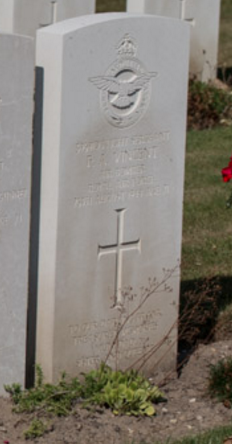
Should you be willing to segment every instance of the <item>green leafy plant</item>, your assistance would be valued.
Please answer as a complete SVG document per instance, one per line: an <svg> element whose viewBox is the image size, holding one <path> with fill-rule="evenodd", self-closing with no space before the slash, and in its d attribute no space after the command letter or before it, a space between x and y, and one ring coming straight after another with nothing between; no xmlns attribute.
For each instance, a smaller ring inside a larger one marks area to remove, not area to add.
<svg viewBox="0 0 232 444"><path fill-rule="evenodd" d="M5 390L9 393L15 405L14 412L19 413L26 412L31 413L39 410L38 409L48 413L52 413L58 416L64 416L69 414L74 402L80 396L81 390L81 383L77 378L73 378L70 382L66 381L65 374L62 374L60 381L56 385L45 383L43 381L43 374L41 368L37 364L36 369L36 380L35 387L28 390L22 390L19 384L14 384L11 386L5 386Z"/></svg>
<svg viewBox="0 0 232 444"><path fill-rule="evenodd" d="M147 379L134 370L130 370L126 372L118 371L114 371L105 364L102 364L98 370L94 370L85 375L85 382L83 388L83 394L87 398L84 404L86 407L94 404L111 408L114 414L122 414L138 416L153 416L155 413L153 403L165 398L158 388L151 385Z"/></svg>
<svg viewBox="0 0 232 444"><path fill-rule="evenodd" d="M29 429L24 432L24 436L26 439L30 439L37 438L43 436L46 431L47 433L47 427L42 421L38 419L34 419L31 423Z"/></svg>
<svg viewBox="0 0 232 444"><path fill-rule="evenodd" d="M210 369L210 374L209 379L208 390L211 396L217 398L219 401L224 403L226 407L231 407L232 403L232 357L222 360L218 361L217 365L212 365Z"/></svg>
<svg viewBox="0 0 232 444"><path fill-rule="evenodd" d="M232 96L231 92L220 89L211 84L204 83L197 80L191 79L189 83L188 104L188 129L201 129L212 128L223 123L232 124Z"/></svg>
<svg viewBox="0 0 232 444"><path fill-rule="evenodd" d="M19 384L8 385L4 388L10 395L15 405L13 411L17 413L27 412L34 415L29 428L24 434L26 438L33 438L41 436L48 431L48 426L41 420L41 416L65 416L69 414L77 401L81 402L83 407L88 408L95 406L99 406L112 409L114 414L122 414L140 416L152 416L156 413L153 404L163 399L163 395L158 388L150 384L150 382L136 371L132 370L126 372L120 371L114 371L103 362L97 370L93 370L83 375L85 380L81 383L77 377L67 381L65 373L62 374L60 381L56 385L44 383L43 373L40 366L36 365L36 380L35 387L24 391Z"/></svg>

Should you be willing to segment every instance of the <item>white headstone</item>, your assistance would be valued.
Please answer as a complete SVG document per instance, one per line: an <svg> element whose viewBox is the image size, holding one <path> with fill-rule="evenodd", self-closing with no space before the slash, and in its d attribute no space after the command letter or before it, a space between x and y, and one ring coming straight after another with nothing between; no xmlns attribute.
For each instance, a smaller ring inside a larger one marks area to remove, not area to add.
<svg viewBox="0 0 232 444"><path fill-rule="evenodd" d="M167 16L178 18L182 17L181 16L181 12L182 2L186 0L132 0L127 0L127 12L131 13L152 14Z"/></svg>
<svg viewBox="0 0 232 444"><path fill-rule="evenodd" d="M34 70L33 39L26 37L7 35L0 35L0 42L0 180L0 267L1 271L0 288L0 394L4 393L3 384L10 384L18 382L24 385L25 371L27 306L28 282L28 268L30 209L31 157L32 149L32 124L33 104Z"/></svg>
<svg viewBox="0 0 232 444"><path fill-rule="evenodd" d="M191 24L190 57L190 76L195 76L200 80L206 82L216 77L217 69L218 44L219 36L220 4L222 0L127 0L127 11L131 13L139 13L160 15L169 17L178 18L187 21Z"/></svg>
<svg viewBox="0 0 232 444"><path fill-rule="evenodd" d="M37 65L44 69L44 99L40 236L37 341L37 362L41 364L47 379L54 380L63 369L73 375L97 366L106 357L117 331L121 315L121 323L135 310L120 334L117 348L113 348L108 364L125 368L139 360L137 367L144 363L144 371L149 375L160 358L159 369L174 369L176 361L179 276L178 262L181 251L182 211L188 66L189 25L175 20L150 16L137 17L126 14L103 14L67 21L39 31L37 38ZM174 290L169 293L164 284L139 308L141 286L149 286L149 279L163 280L163 268L176 270L166 283ZM124 291L130 285L137 297L125 296ZM156 353L151 350L164 340Z"/></svg>
<svg viewBox="0 0 232 444"><path fill-rule="evenodd" d="M5 32L35 37L37 29L50 25L56 22L81 15L90 14L95 12L95 0L0 0L0 32Z"/></svg>

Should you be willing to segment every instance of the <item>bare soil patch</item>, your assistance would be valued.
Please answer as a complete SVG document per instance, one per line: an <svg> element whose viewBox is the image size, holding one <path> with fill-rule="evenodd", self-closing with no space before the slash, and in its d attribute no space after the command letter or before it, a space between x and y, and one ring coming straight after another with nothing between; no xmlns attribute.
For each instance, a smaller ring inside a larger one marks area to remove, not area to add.
<svg viewBox="0 0 232 444"><path fill-rule="evenodd" d="M162 389L168 401L157 405L157 415L152 418L116 417L108 410L100 409L89 411L81 408L80 404L76 404L71 415L65 418L46 418L50 425L50 432L43 436L32 441L39 444L119 444L139 443L146 441L146 443L153 443L158 440L163 441L168 438L177 438L205 431L211 428L229 423L232 418L232 411L209 397L206 392L210 364L215 364L218 360L232 355L232 340L228 340L199 346L183 369L179 378L172 378ZM10 444L22 444L29 443L23 437L23 431L28 428L31 418L29 414L18 414L12 413L12 404L10 400L5 398L0 398L0 444L7 440Z"/></svg>

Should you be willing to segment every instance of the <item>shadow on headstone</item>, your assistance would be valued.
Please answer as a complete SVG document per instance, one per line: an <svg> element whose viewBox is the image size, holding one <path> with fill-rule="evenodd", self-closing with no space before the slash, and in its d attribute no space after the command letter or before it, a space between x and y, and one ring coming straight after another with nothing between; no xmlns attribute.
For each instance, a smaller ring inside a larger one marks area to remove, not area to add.
<svg viewBox="0 0 232 444"><path fill-rule="evenodd" d="M39 219L40 197L40 186L41 164L42 129L43 103L43 69L38 67L36 69L35 94L35 108L33 126L33 147L32 170L32 182L31 205L31 217L30 240L29 276L29 290L28 307L27 330L27 344L26 367L26 387L28 388L34 385L35 371L35 353L36 331L36 318L37 296L37 284L38 262L39 236Z"/></svg>

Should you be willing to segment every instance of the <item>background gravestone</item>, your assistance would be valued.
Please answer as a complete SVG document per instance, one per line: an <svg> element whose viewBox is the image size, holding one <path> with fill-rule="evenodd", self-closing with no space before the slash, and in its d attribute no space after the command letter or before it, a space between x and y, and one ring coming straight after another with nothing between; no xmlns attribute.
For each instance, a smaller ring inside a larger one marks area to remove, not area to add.
<svg viewBox="0 0 232 444"><path fill-rule="evenodd" d="M127 0L127 11L133 13L140 13L160 15L170 17L179 18L188 21L191 25L190 56L190 75L195 76L200 80L206 82L216 77L219 34L220 6L221 0Z"/></svg>
<svg viewBox="0 0 232 444"><path fill-rule="evenodd" d="M159 369L168 370L175 368L176 360L179 286L179 265L181 246L183 187L188 67L189 25L171 19L148 16L139 17L126 14L102 14L63 22L39 31L37 39L37 66L44 70L44 91L42 169L38 301L37 362L41 364L47 379L54 380L63 369L73 375L97 366L106 356L121 322L134 310L109 358L109 365L125 368L137 361L137 367L144 363L144 371L149 375L160 358ZM172 288L171 294L163 283L139 309L141 286L149 286L149 279L164 280L163 268L175 270L166 283ZM138 297L132 297L131 290L125 298L124 291L129 285Z"/></svg>
<svg viewBox="0 0 232 444"><path fill-rule="evenodd" d="M25 358L27 307L29 235L30 215L30 192L31 170L32 136L33 93L34 81L34 67L33 42L31 38L1 34L0 39L0 176L0 267L1 271L0 286L0 394L4 393L3 384L18 382L24 385L25 369Z"/></svg>
<svg viewBox="0 0 232 444"><path fill-rule="evenodd" d="M90 14L95 12L95 0L0 0L0 31L5 32L23 35L26 35L34 37L37 29L51 24L60 21L80 15Z"/></svg>
<svg viewBox="0 0 232 444"><path fill-rule="evenodd" d="M184 0L131 0L127 0L127 11L131 13L154 14L173 17L177 18L181 18L181 11Z"/></svg>

